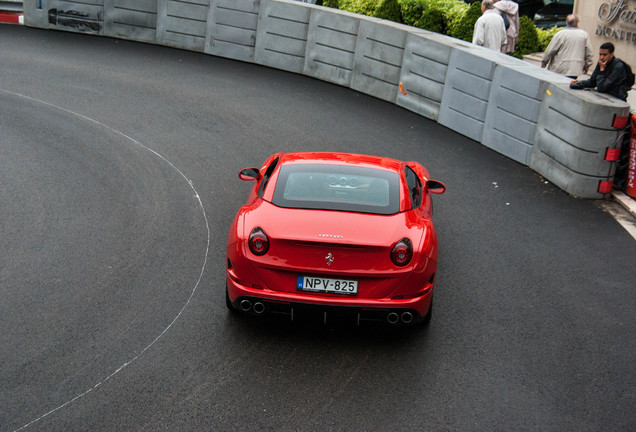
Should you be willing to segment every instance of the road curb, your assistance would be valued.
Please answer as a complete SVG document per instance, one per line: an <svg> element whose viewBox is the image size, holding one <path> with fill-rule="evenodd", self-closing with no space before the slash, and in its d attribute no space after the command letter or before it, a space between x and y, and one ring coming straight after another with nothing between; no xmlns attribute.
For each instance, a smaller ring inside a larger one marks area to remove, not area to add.
<svg viewBox="0 0 636 432"><path fill-rule="evenodd" d="M636 199L632 198L624 193L620 191L613 191L612 195L615 200L620 204L636 219Z"/></svg>

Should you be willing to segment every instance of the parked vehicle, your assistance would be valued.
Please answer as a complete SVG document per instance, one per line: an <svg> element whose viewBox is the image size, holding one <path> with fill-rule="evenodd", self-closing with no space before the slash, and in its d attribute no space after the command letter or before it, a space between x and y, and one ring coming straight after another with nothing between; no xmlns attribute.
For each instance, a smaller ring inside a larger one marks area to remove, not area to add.
<svg viewBox="0 0 636 432"><path fill-rule="evenodd" d="M546 0L546 5L535 13L533 21L534 21L536 27L546 29L554 27L566 27L566 17L573 12L574 0Z"/></svg>

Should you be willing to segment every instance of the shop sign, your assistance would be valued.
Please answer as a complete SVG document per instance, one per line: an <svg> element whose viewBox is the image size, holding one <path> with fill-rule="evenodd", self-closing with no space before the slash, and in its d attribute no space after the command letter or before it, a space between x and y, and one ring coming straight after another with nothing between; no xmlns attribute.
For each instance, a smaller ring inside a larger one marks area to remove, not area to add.
<svg viewBox="0 0 636 432"><path fill-rule="evenodd" d="M629 0L613 0L603 2L599 5L597 16L599 24L598 23L595 35L619 41L623 41L636 44L636 8L632 7L636 4L634 0L630 9Z"/></svg>

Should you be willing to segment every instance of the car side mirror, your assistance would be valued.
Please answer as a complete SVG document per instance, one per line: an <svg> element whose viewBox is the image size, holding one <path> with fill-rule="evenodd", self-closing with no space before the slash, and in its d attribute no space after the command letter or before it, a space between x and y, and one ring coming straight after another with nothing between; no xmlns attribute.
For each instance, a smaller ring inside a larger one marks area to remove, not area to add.
<svg viewBox="0 0 636 432"><path fill-rule="evenodd" d="M442 194L446 191L446 186L441 182L434 180L428 180L426 183L426 188L430 193L437 194Z"/></svg>
<svg viewBox="0 0 636 432"><path fill-rule="evenodd" d="M239 173L239 179L246 181L250 181L257 180L261 178L261 175L259 169L254 167L249 167L251 168L246 168L242 169Z"/></svg>

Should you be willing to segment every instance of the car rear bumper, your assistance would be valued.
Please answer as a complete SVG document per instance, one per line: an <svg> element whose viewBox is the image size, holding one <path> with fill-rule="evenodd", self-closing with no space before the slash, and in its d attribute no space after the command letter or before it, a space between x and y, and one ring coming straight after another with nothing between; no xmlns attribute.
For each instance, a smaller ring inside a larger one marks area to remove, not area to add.
<svg viewBox="0 0 636 432"><path fill-rule="evenodd" d="M406 325L419 323L425 319L429 311L433 294L432 288L419 297L407 299L367 299L352 297L321 296L302 293L276 292L276 291L247 287L228 276L227 281L227 289L228 299L234 309L246 313L261 315L267 314L285 316L291 320L302 319L307 316L316 316L326 322L334 319L351 321L358 325L368 322L382 322L396 325L400 324Z"/></svg>

